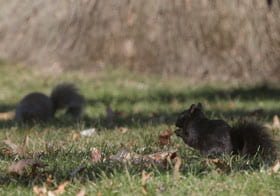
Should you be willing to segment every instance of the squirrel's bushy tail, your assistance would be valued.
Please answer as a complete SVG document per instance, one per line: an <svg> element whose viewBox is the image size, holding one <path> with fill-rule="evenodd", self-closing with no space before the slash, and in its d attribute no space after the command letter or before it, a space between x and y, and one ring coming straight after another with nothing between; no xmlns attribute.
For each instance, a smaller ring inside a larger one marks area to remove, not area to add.
<svg viewBox="0 0 280 196"><path fill-rule="evenodd" d="M79 91L74 84L68 83L64 83L57 85L52 91L50 98L53 103L54 112L60 109L66 109L66 114L69 114L74 117L79 117L82 113L85 104L85 100L83 96L79 93Z"/></svg>
<svg viewBox="0 0 280 196"><path fill-rule="evenodd" d="M276 146L274 141L271 136L267 131L265 127L255 122L241 121L243 122L240 122L232 128L231 133L231 138L233 147L233 151L235 154L239 154L253 156L257 154L261 156L263 158L272 158L276 157Z"/></svg>

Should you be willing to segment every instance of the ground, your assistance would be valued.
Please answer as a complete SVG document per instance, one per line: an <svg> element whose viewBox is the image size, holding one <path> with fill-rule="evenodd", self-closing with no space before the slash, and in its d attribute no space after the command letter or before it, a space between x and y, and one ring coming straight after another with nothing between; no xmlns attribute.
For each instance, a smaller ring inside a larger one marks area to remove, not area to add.
<svg viewBox="0 0 280 196"><path fill-rule="evenodd" d="M279 195L280 173L270 173L270 165L255 159L245 159L241 157L225 157L220 160L222 166L218 166L200 155L194 150L186 146L182 141L173 134L170 139L171 144L163 146L159 143L159 136L164 130L175 130L174 122L177 114L188 107L193 103L202 103L208 117L213 118L221 118L233 124L240 118L258 109L263 109L263 113L257 116L257 120L265 124L272 124L274 115L280 114L280 89L277 85L264 83L255 85L227 84L199 84L188 82L188 78L174 77L161 77L149 74L141 75L124 70L106 71L95 73L87 73L80 71L76 71L65 73L54 72L42 73L20 65L11 65L3 62L0 66L1 79L0 113L12 112L22 97L31 92L38 91L49 95L53 87L60 82L67 81L75 82L85 96L87 103L84 118L75 121L63 115L63 111L58 113L55 120L42 125L26 126L21 126L10 120L0 119L0 195L32 195L34 187L44 187L52 192L65 181L69 181L65 189L64 195L74 195L84 189L87 195L226 195ZM118 163L110 160L110 156L125 148L140 155L173 150L178 150L178 156L182 161L178 174L174 174L176 160L169 160L167 169L153 165L126 163ZM32 173L30 169L21 176L9 173L8 168L13 162L32 157L46 165ZM15 153L8 151L9 147L3 141L8 140L22 148L26 136L28 136L27 149L25 153ZM93 148L101 153L101 159L95 163L90 156ZM90 136L80 136L80 131L94 127L97 131ZM276 140L280 135L278 128L272 131ZM80 172L70 174L78 168L82 168ZM146 180L143 171L150 175Z"/></svg>

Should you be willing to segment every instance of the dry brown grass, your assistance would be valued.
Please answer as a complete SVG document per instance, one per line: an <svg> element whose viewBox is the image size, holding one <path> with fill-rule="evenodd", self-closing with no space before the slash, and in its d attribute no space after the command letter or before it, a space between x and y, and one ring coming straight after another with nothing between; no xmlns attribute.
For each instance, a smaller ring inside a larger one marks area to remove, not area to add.
<svg viewBox="0 0 280 196"><path fill-rule="evenodd" d="M231 81L240 80L252 82L267 80L280 81L280 5L276 0L270 10L264 0L180 0L91 0L81 0L77 1L71 0L16 0L10 1L0 0L1 5L0 12L0 57L23 62L37 66L52 68L65 68L102 69L109 66L125 66L135 70L165 74L179 74L195 80L224 81Z"/></svg>

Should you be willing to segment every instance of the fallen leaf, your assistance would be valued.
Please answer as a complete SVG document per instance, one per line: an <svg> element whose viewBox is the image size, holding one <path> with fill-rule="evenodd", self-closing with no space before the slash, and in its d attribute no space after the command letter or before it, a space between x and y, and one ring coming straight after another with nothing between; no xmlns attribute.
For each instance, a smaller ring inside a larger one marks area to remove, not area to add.
<svg viewBox="0 0 280 196"><path fill-rule="evenodd" d="M271 125L268 123L267 122L264 126L269 129L280 129L280 123L278 115L274 115L272 125Z"/></svg>
<svg viewBox="0 0 280 196"><path fill-rule="evenodd" d="M132 140L130 141L124 145L122 146L125 146L126 149L129 149L135 146L136 140Z"/></svg>
<svg viewBox="0 0 280 196"><path fill-rule="evenodd" d="M124 127L121 127L120 126L119 131L124 134L125 133L128 131L128 128Z"/></svg>
<svg viewBox="0 0 280 196"><path fill-rule="evenodd" d="M46 166L41 162L37 160L33 159L24 159L17 162L15 162L8 168L8 172L11 174L16 174L21 176L25 174L28 167L31 167L32 169L32 173L35 173L37 167L42 168Z"/></svg>
<svg viewBox="0 0 280 196"><path fill-rule="evenodd" d="M133 152L131 152L124 148L122 148L118 153L114 155L110 155L110 160L115 161L124 162L128 162L134 160L139 159L141 156Z"/></svg>
<svg viewBox="0 0 280 196"><path fill-rule="evenodd" d="M47 188L45 187L40 187L36 185L33 187L33 192L38 196L47 196Z"/></svg>
<svg viewBox="0 0 280 196"><path fill-rule="evenodd" d="M79 191L76 196L85 196L86 192L84 189L83 189Z"/></svg>
<svg viewBox="0 0 280 196"><path fill-rule="evenodd" d="M172 142L170 142L170 138L173 133L173 131L171 130L167 130L165 131L164 131L160 134L159 139L159 143L162 145L168 145Z"/></svg>
<svg viewBox="0 0 280 196"><path fill-rule="evenodd" d="M207 164L211 163L215 164L216 167L225 172L226 171L228 171L230 169L227 163L224 162L217 158L213 159L207 159L206 162Z"/></svg>
<svg viewBox="0 0 280 196"><path fill-rule="evenodd" d="M147 174L145 170L142 171L142 176L141 180L142 186L146 184L146 182L150 179L153 174L153 172L151 172Z"/></svg>
<svg viewBox="0 0 280 196"><path fill-rule="evenodd" d="M90 128L92 129L88 129L81 131L80 130L80 135L83 136L90 136L97 131L96 130L95 128Z"/></svg>
<svg viewBox="0 0 280 196"><path fill-rule="evenodd" d="M146 195L148 194L146 187L146 185L142 186L142 190L141 188L143 194Z"/></svg>
<svg viewBox="0 0 280 196"><path fill-rule="evenodd" d="M58 188L52 191L55 195L57 195L62 194L66 192L65 188L69 183L69 181L65 181L65 182L61 184L57 187Z"/></svg>
<svg viewBox="0 0 280 196"><path fill-rule="evenodd" d="M144 161L147 163L152 164L150 163L157 165L155 166L160 167L167 168L169 164L170 159L171 160L174 160L177 156L177 150L171 150L169 151L159 152L157 153L146 155L143 156Z"/></svg>
<svg viewBox="0 0 280 196"><path fill-rule="evenodd" d="M22 155L26 155L28 152L29 141L29 137L27 134L24 139L23 145L22 148Z"/></svg>
<svg viewBox="0 0 280 196"><path fill-rule="evenodd" d="M52 191L48 191L48 192L47 196L56 196Z"/></svg>
<svg viewBox="0 0 280 196"><path fill-rule="evenodd" d="M53 180L52 175L47 175L46 183L47 187L51 187L52 181Z"/></svg>
<svg viewBox="0 0 280 196"><path fill-rule="evenodd" d="M2 147L0 148L0 152L7 155L11 154L15 154L14 153L10 148Z"/></svg>
<svg viewBox="0 0 280 196"><path fill-rule="evenodd" d="M14 115L14 112L2 112L4 113L0 113L0 120L9 120L13 119Z"/></svg>
<svg viewBox="0 0 280 196"><path fill-rule="evenodd" d="M280 129L280 123L278 115L274 115L273 120L273 122L272 127L276 129Z"/></svg>
<svg viewBox="0 0 280 196"><path fill-rule="evenodd" d="M227 109L232 109L234 105L232 102L228 102L227 105Z"/></svg>
<svg viewBox="0 0 280 196"><path fill-rule="evenodd" d="M269 173L272 174L273 173L277 173L280 168L280 164L279 160L277 160L273 163L275 164L269 169Z"/></svg>
<svg viewBox="0 0 280 196"><path fill-rule="evenodd" d="M98 191L97 196L102 196L102 192Z"/></svg>
<svg viewBox="0 0 280 196"><path fill-rule="evenodd" d="M9 152L13 154L17 154L22 156L26 156L24 155L28 154L29 138L29 137L30 136L26 135L23 142L23 145L21 146L18 145L13 143L10 139L4 140L2 141L11 149L8 149Z"/></svg>
<svg viewBox="0 0 280 196"><path fill-rule="evenodd" d="M91 148L91 157L94 163L96 163L100 162L101 158L101 152L96 148Z"/></svg>
<svg viewBox="0 0 280 196"><path fill-rule="evenodd" d="M173 173L175 180L178 180L180 176L179 169L182 163L182 162L181 158L177 157L176 157L173 159L177 161L176 162L174 168Z"/></svg>
<svg viewBox="0 0 280 196"><path fill-rule="evenodd" d="M111 155L110 158L111 161L116 161L124 163L130 163L137 164L150 165L154 164L155 165L158 167L162 167L164 168L168 167L169 160L173 160L177 155L177 150L172 150L163 152L153 153L155 154L140 155L134 152L131 152L126 149L122 148L116 155Z"/></svg>
<svg viewBox="0 0 280 196"><path fill-rule="evenodd" d="M9 145L7 146L11 148L9 149L13 152L11 153L18 154L21 152L20 147L12 142L12 141L8 139L9 140L4 140L3 142L7 145Z"/></svg>
<svg viewBox="0 0 280 196"><path fill-rule="evenodd" d="M72 138L72 140L77 142L78 141L81 139L81 134L79 133L74 132Z"/></svg>

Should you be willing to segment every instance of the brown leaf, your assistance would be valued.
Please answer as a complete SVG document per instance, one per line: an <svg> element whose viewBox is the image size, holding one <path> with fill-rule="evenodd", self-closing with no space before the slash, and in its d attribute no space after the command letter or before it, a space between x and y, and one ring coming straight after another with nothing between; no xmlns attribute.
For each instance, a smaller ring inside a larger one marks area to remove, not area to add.
<svg viewBox="0 0 280 196"><path fill-rule="evenodd" d="M146 171L143 170L142 172L142 176L141 180L142 186L146 184L147 180L151 178L153 174L152 172L151 172L147 174Z"/></svg>
<svg viewBox="0 0 280 196"><path fill-rule="evenodd" d="M232 102L228 102L227 105L227 109L232 109L234 105Z"/></svg>
<svg viewBox="0 0 280 196"><path fill-rule="evenodd" d="M102 192L98 191L97 196L102 196Z"/></svg>
<svg viewBox="0 0 280 196"><path fill-rule="evenodd" d="M278 129L280 129L280 123L278 115L274 115L273 120L273 122L272 127Z"/></svg>
<svg viewBox="0 0 280 196"><path fill-rule="evenodd" d="M72 140L77 142L78 141L81 139L81 134L79 133L74 132L72 138Z"/></svg>
<svg viewBox="0 0 280 196"><path fill-rule="evenodd" d="M145 165L149 165L153 164L159 167L163 167L164 168L168 167L169 160L170 160L174 159L177 155L177 150L172 150L163 152L153 153L155 154L140 155L134 152L131 152L126 149L122 148L116 155L111 155L110 158L111 161L117 161L125 163L141 164Z"/></svg>
<svg viewBox="0 0 280 196"><path fill-rule="evenodd" d="M101 158L101 152L96 148L91 148L91 157L94 163L96 163L100 162Z"/></svg>
<svg viewBox="0 0 280 196"><path fill-rule="evenodd" d="M76 196L85 196L86 192L84 189L83 189L79 191Z"/></svg>
<svg viewBox="0 0 280 196"><path fill-rule="evenodd" d="M176 157L173 159L177 161L176 162L174 168L173 173L175 180L178 180L180 176L179 169L182 163L182 162L181 158L177 157Z"/></svg>
<svg viewBox="0 0 280 196"><path fill-rule="evenodd" d="M56 195L62 194L66 192L65 188L67 185L68 183L69 185L69 181L65 181L65 182L61 184L57 187L58 188L53 191L52 192Z"/></svg>
<svg viewBox="0 0 280 196"><path fill-rule="evenodd" d="M159 139L159 143L162 145L168 145L172 142L170 142L170 138L173 133L173 131L171 130L167 130L165 131L164 131L160 134Z"/></svg>
<svg viewBox="0 0 280 196"><path fill-rule="evenodd" d="M16 154L20 154L21 151L19 146L15 144L10 140L9 139L7 140L2 141L11 148L9 149L13 152L12 153Z"/></svg>
<svg viewBox="0 0 280 196"><path fill-rule="evenodd" d="M3 147L1 147L0 150L0 152L6 154L6 155L13 154L15 153L9 148Z"/></svg>
<svg viewBox="0 0 280 196"><path fill-rule="evenodd" d="M29 136L27 134L24 139L24 140L22 148L22 154L25 155L28 153L29 140Z"/></svg>
<svg viewBox="0 0 280 196"><path fill-rule="evenodd" d="M9 120L13 119L14 115L14 112L2 112L4 113L0 113L0 120Z"/></svg>
<svg viewBox="0 0 280 196"><path fill-rule="evenodd" d="M136 140L130 140L129 142L124 145L123 145L126 149L130 149L135 146Z"/></svg>
<svg viewBox="0 0 280 196"><path fill-rule="evenodd" d="M47 175L46 183L47 187L51 187L52 181L53 179L51 174Z"/></svg>
<svg viewBox="0 0 280 196"><path fill-rule="evenodd" d="M124 134L125 133L128 131L128 128L124 127L121 127L120 126L119 131Z"/></svg>
<svg viewBox="0 0 280 196"><path fill-rule="evenodd" d="M124 148L123 148L115 155L110 155L110 160L115 161L123 162L127 162L132 161L141 158L141 155L139 155L133 152L131 152Z"/></svg>
<svg viewBox="0 0 280 196"><path fill-rule="evenodd" d="M142 190L141 188L143 194L146 195L148 194L148 192L146 188L146 185L142 186Z"/></svg>
<svg viewBox="0 0 280 196"><path fill-rule="evenodd" d="M47 188L45 187L40 187L36 185L33 187L33 192L38 196L47 196L48 195L47 192Z"/></svg>
<svg viewBox="0 0 280 196"><path fill-rule="evenodd" d="M160 152L157 153L146 155L143 156L144 161L148 163L152 163L159 167L164 167L164 168L168 167L169 161L175 159L177 156L177 150L172 150L168 151Z"/></svg>
<svg viewBox="0 0 280 196"><path fill-rule="evenodd" d="M213 159L207 159L206 162L207 164L211 163L215 164L216 167L225 172L226 171L228 171L230 169L227 163L224 162L217 158Z"/></svg>
<svg viewBox="0 0 280 196"><path fill-rule="evenodd" d="M279 160L277 160L273 163L275 164L269 169L269 172L270 174L277 173L280 168L280 164Z"/></svg>
<svg viewBox="0 0 280 196"><path fill-rule="evenodd" d="M10 149L9 151L14 154L18 154L22 156L25 156L28 152L29 141L29 137L30 136L26 135L23 142L23 145L21 146L15 144L9 139L3 141Z"/></svg>
<svg viewBox="0 0 280 196"><path fill-rule="evenodd" d="M11 174L16 174L21 176L25 174L28 167L31 167L32 169L32 173L35 173L37 167L38 167L42 168L46 166L41 162L37 160L33 159L24 159L17 162L15 162L8 168L8 172Z"/></svg>

